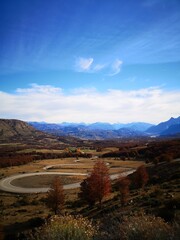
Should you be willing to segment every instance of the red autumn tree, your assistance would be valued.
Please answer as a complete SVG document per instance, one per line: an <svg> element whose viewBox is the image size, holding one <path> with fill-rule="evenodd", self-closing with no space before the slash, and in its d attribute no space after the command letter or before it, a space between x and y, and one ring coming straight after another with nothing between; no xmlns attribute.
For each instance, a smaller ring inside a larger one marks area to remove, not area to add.
<svg viewBox="0 0 180 240"><path fill-rule="evenodd" d="M91 205L95 203L97 201L99 201L101 207L102 199L110 193L111 189L111 184L109 174L109 170L105 163L103 161L99 161L95 163L93 170L90 176L81 183L81 191L79 195L81 199L85 200Z"/></svg>
<svg viewBox="0 0 180 240"><path fill-rule="evenodd" d="M83 181L80 185L80 191L78 195L80 199L81 199L89 204L89 206L93 206L94 205L96 201L96 197L94 196L94 192L92 190L93 184L93 180L91 176L90 176L83 180Z"/></svg>
<svg viewBox="0 0 180 240"><path fill-rule="evenodd" d="M47 206L53 210L55 214L60 213L62 209L64 204L64 192L63 187L62 185L59 177L55 177L50 188L50 189L47 194Z"/></svg>
<svg viewBox="0 0 180 240"><path fill-rule="evenodd" d="M144 188L144 187L148 181L149 179L149 177L145 166L143 165L142 165L139 167L138 168L135 173L135 184L139 187Z"/></svg>
<svg viewBox="0 0 180 240"><path fill-rule="evenodd" d="M109 170L105 163L103 161L99 161L95 163L93 170L91 174L92 182L93 186L92 191L94 197L95 195L100 204L101 205L103 197L108 196L111 190L111 184L109 174Z"/></svg>
<svg viewBox="0 0 180 240"><path fill-rule="evenodd" d="M120 192L121 204L123 207L126 202L127 204L129 193L129 187L131 182L129 178L127 177L119 177L118 182L119 190Z"/></svg>

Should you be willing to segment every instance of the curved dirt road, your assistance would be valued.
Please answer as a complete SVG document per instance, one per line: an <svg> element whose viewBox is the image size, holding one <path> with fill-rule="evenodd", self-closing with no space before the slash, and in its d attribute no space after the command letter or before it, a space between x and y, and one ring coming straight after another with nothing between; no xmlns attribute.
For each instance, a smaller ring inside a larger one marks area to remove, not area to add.
<svg viewBox="0 0 180 240"><path fill-rule="evenodd" d="M32 176L43 175L53 175L70 176L85 176L88 174L84 173L72 173L62 172L64 173L56 172L39 172L35 173L29 173L14 175L0 180L0 190L1 190L14 193L41 193L46 192L50 189L48 188L27 188L15 186L11 184L12 181L16 179L21 178ZM114 174L110 175L111 180L117 179L120 176L124 177L134 172L136 170L132 169L118 174ZM80 187L80 182L76 183L75 183L64 185L63 186L64 189L72 189Z"/></svg>

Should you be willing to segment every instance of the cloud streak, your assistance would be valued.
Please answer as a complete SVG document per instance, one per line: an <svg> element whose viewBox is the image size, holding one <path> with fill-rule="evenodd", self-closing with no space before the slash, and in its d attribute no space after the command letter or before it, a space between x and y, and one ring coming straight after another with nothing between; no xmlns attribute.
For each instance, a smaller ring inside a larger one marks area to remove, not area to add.
<svg viewBox="0 0 180 240"><path fill-rule="evenodd" d="M101 64L95 64L93 58L86 58L80 57L76 59L75 64L75 70L79 72L84 72L95 73L101 71L106 68L108 70L105 70L111 72L107 75L112 76L116 75L121 71L121 67L123 63L123 61L119 59L114 60L113 62Z"/></svg>
<svg viewBox="0 0 180 240"><path fill-rule="evenodd" d="M166 120L172 116L174 117L179 116L180 102L180 91L165 91L159 87L142 89L131 91L126 91L111 89L104 93L99 92L95 89L79 89L79 91L72 91L69 95L64 94L62 88L56 88L50 85L46 86L33 84L29 89L17 89L15 93L12 94L4 92L0 92L0 97L1 107L0 114L2 118L14 118L29 121L31 121L64 122L62 121L75 122L94 122L98 121L105 122L123 122L142 121L156 123Z"/></svg>
<svg viewBox="0 0 180 240"><path fill-rule="evenodd" d="M96 64L94 63L94 59L92 58L86 58L80 57L76 59L75 64L75 70L79 72L86 72L93 73L103 70L106 66L106 64Z"/></svg>
<svg viewBox="0 0 180 240"><path fill-rule="evenodd" d="M121 67L123 63L120 59L116 59L113 63L111 67L112 69L112 73L108 75L112 76L116 75L121 71Z"/></svg>
<svg viewBox="0 0 180 240"><path fill-rule="evenodd" d="M77 59L76 62L75 66L76 66L77 71L86 71L90 70L92 64L94 60L93 58L83 58L81 57Z"/></svg>

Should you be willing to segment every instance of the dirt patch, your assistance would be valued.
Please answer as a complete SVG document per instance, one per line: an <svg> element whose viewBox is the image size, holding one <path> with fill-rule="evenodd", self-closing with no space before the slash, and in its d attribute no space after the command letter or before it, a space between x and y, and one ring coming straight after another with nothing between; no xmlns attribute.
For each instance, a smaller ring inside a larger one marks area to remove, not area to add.
<svg viewBox="0 0 180 240"><path fill-rule="evenodd" d="M69 184L78 182L82 180L84 178L81 176L59 176L58 174L56 175L52 174L54 175L42 175L32 176L24 177L16 179L11 182L12 185L21 187L26 188L45 188L50 186L54 178L58 176L60 179L62 184Z"/></svg>

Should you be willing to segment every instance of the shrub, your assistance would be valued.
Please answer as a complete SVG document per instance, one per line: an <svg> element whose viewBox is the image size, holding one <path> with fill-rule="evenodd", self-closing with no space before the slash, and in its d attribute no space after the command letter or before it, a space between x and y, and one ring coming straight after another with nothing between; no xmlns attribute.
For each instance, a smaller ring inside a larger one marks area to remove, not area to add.
<svg viewBox="0 0 180 240"><path fill-rule="evenodd" d="M122 224L120 225L120 229L121 239L124 240L140 240L138 239L145 240L155 240L153 239L160 240L166 240L175 239L171 237L173 236L173 230L171 226L168 224L162 219L161 218L150 215L141 214L141 215L125 217L123 220Z"/></svg>
<svg viewBox="0 0 180 240"><path fill-rule="evenodd" d="M44 225L44 221L45 222L43 218L37 217L33 217L35 218L31 218L28 222L31 227L38 227L42 225L43 223Z"/></svg>
<svg viewBox="0 0 180 240"><path fill-rule="evenodd" d="M160 162L171 162L173 160L173 156L169 154L165 153L167 154L161 154L159 158Z"/></svg>
<svg viewBox="0 0 180 240"><path fill-rule="evenodd" d="M96 233L96 231L91 222L87 219L80 217L74 217L70 215L62 216L57 216L57 215L52 218L51 218L49 222L44 225L43 227L36 231L36 233L31 235L26 239L33 240L59 240L57 239L66 240L91 240Z"/></svg>
<svg viewBox="0 0 180 240"><path fill-rule="evenodd" d="M0 214L3 215L5 208L4 204L2 200L0 200Z"/></svg>
<svg viewBox="0 0 180 240"><path fill-rule="evenodd" d="M18 201L14 203L10 206L17 207L26 206L30 204L28 197L24 196L23 197L17 200Z"/></svg>

